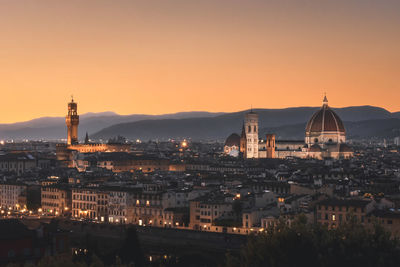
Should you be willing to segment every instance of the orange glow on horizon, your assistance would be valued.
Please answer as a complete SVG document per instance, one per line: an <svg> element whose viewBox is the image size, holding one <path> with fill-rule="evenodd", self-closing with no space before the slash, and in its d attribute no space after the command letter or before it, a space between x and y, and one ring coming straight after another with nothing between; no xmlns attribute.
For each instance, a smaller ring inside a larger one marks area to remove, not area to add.
<svg viewBox="0 0 400 267"><path fill-rule="evenodd" d="M78 103L78 113L112 111L121 114L160 114L191 111L231 112L253 108L280 108L302 106L321 106L323 93L327 92L330 105L336 107L367 105L379 106L393 112L399 110L400 85L398 77L400 72L400 33L400 1L390 1L384 5L378 1L335 1L323 3L319 0L301 1L221 0L187 1L179 0L130 1L124 0L50 1L6 0L0 10L0 28L2 35L0 46L0 84L2 99L0 123L9 123L47 116L65 116L67 104L72 93Z"/></svg>

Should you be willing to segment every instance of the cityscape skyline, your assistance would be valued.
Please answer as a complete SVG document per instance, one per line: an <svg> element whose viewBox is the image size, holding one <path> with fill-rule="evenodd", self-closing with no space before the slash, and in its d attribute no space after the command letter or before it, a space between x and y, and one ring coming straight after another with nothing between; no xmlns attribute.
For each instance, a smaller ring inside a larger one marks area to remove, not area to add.
<svg viewBox="0 0 400 267"><path fill-rule="evenodd" d="M400 0L350 0L84 0L55 1L51 0L0 0L0 86L2 99L0 125L0 266L45 266L226 267L359 266L400 267L400 49Z"/></svg>
<svg viewBox="0 0 400 267"><path fill-rule="evenodd" d="M0 111L9 115L1 118L1 123L9 123L47 116L62 116L64 112L62 105L71 93L85 105L79 113L111 111L121 114L160 114L189 111L229 112L248 109L251 105L258 108L281 108L299 106L319 106L320 97L325 91L336 107L370 105L382 107L392 112L400 110L397 100L400 93L397 76L400 54L397 49L400 39L398 32L400 19L397 15L400 9L399 1L386 1L384 5L371 1L353 1L322 1L253 1L249 4L238 1L172 1L147 4L140 1L120 1L113 6L104 1L33 2L25 1L4 1L0 15L1 29L4 36L2 43L0 85L5 100Z"/></svg>

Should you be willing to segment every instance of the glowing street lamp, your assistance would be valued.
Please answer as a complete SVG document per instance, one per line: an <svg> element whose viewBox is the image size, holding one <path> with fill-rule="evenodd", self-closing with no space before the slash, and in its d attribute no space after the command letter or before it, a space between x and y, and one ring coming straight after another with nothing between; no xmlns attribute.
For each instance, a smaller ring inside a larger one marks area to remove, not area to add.
<svg viewBox="0 0 400 267"><path fill-rule="evenodd" d="M183 140L181 144L182 149L183 148L185 148L189 145L188 144L186 140Z"/></svg>

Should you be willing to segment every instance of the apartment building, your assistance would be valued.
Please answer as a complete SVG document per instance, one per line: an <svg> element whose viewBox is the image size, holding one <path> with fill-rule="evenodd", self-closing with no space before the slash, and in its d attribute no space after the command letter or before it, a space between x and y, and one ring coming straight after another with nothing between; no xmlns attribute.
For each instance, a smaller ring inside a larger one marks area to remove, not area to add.
<svg viewBox="0 0 400 267"><path fill-rule="evenodd" d="M0 183L0 207L13 210L17 210L21 209L26 208L27 200L27 187L25 184L9 182L3 182L5 183Z"/></svg>
<svg viewBox="0 0 400 267"><path fill-rule="evenodd" d="M94 188L72 188L72 217L79 218L96 220L98 219L97 206L97 190Z"/></svg>
<svg viewBox="0 0 400 267"><path fill-rule="evenodd" d="M60 186L55 184L56 185L41 186L41 204L42 212L49 215L56 215L54 216L63 215L67 215L71 214L72 203L71 192L70 188L64 186Z"/></svg>
<svg viewBox="0 0 400 267"><path fill-rule="evenodd" d="M347 200L345 199L326 199L317 203L316 208L316 222L322 224L327 225L329 229L335 228L340 224L353 219L362 224L366 223L366 217L374 208L375 201L362 200L352 199Z"/></svg>

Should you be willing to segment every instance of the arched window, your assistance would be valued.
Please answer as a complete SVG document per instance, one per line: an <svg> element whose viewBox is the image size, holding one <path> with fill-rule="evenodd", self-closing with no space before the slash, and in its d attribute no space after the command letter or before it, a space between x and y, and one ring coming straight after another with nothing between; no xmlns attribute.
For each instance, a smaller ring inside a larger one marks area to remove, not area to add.
<svg viewBox="0 0 400 267"><path fill-rule="evenodd" d="M314 141L314 143L318 143L318 138L315 138Z"/></svg>
<svg viewBox="0 0 400 267"><path fill-rule="evenodd" d="M334 141L331 139L329 139L328 142L332 143Z"/></svg>
<svg viewBox="0 0 400 267"><path fill-rule="evenodd" d="M258 131L257 130L257 126L254 126L254 132Z"/></svg>
<svg viewBox="0 0 400 267"><path fill-rule="evenodd" d="M251 132L251 126L249 124L248 128L248 132Z"/></svg>

